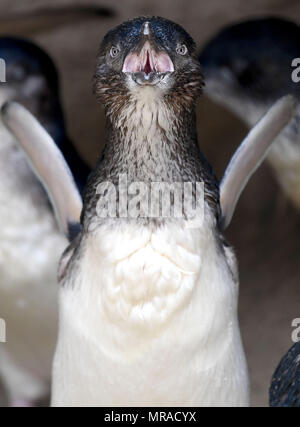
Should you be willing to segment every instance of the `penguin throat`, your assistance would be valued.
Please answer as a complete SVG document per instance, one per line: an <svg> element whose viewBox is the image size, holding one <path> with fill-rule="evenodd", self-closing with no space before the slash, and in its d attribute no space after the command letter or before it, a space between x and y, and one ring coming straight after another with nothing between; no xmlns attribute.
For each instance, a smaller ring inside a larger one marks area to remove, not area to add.
<svg viewBox="0 0 300 427"><path fill-rule="evenodd" d="M195 126L194 113L187 114L183 111L177 111L170 106L163 97L157 97L153 88L143 88L136 96L131 99L114 120L109 123L111 143L107 144L113 152L115 149L117 153L123 152L118 161L116 167L133 171L132 165L136 165L133 179L142 180L169 180L176 175L179 180L180 163L188 154L190 146L196 144L195 139L196 131Z"/></svg>
<svg viewBox="0 0 300 427"><path fill-rule="evenodd" d="M132 189L137 184L149 190L153 183L169 183L174 184L181 183L204 184L205 197L216 215L218 210L218 184L199 148L197 140L195 112L193 108L187 109L154 92L145 88L135 96L130 96L118 109L118 113L107 114L107 138L105 148L89 181L85 199L84 227L94 226L105 220L95 219L95 214L99 200L99 196L95 189L104 184L112 185L117 194L119 194L120 178ZM139 219L143 224L157 226L165 222L165 217L151 218L145 217ZM111 197L115 202L115 195Z"/></svg>

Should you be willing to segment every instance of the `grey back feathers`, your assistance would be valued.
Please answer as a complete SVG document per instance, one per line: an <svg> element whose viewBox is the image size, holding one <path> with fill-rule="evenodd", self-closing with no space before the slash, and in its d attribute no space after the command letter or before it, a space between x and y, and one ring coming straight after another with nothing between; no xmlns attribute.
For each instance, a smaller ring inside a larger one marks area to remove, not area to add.
<svg viewBox="0 0 300 427"><path fill-rule="evenodd" d="M29 111L19 104L14 102L8 102L2 108L2 120L19 142L28 158L32 168L37 177L45 187L54 209L60 229L67 237L72 238L75 230L80 222L80 216L82 208L82 201L70 170L60 151L51 137L33 116Z"/></svg>
<svg viewBox="0 0 300 427"><path fill-rule="evenodd" d="M222 214L222 228L224 229L229 225L239 198L248 181L263 161L266 156L271 145L277 136L290 121L296 113L297 103L295 98L291 96L285 96L275 103L275 104L252 129L237 150L231 160L226 170L220 185L220 199Z"/></svg>

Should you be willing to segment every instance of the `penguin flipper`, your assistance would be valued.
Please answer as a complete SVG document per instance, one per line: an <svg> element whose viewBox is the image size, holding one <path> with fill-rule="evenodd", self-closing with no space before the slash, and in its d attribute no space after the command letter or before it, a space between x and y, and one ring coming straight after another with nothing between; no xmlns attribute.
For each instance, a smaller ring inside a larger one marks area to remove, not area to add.
<svg viewBox="0 0 300 427"><path fill-rule="evenodd" d="M62 154L51 137L30 112L18 103L14 102L6 102L1 110L2 120L11 133L15 136L21 147L24 151L35 174L45 188L55 212L58 223L62 232L69 238L76 228L78 229L80 222L80 216L82 208L82 200L75 183L71 172Z"/></svg>
<svg viewBox="0 0 300 427"><path fill-rule="evenodd" d="M222 213L221 225L223 229L226 229L230 223L237 203L241 194L251 177L264 160L272 143L278 135L294 116L296 112L297 101L293 96L289 95L278 100L251 130L236 151L231 159L220 184L220 201Z"/></svg>

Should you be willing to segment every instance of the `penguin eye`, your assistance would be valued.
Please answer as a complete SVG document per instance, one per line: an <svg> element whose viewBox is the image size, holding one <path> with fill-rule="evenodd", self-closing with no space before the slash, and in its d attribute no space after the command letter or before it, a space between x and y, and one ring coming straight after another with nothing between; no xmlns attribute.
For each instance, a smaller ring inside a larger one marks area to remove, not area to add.
<svg viewBox="0 0 300 427"><path fill-rule="evenodd" d="M110 50L110 55L113 59L114 58L119 54L120 50L118 47L114 46L112 46Z"/></svg>
<svg viewBox="0 0 300 427"><path fill-rule="evenodd" d="M187 45L181 44L177 46L176 51L178 54L182 55L186 55L188 51L187 47L185 46Z"/></svg>

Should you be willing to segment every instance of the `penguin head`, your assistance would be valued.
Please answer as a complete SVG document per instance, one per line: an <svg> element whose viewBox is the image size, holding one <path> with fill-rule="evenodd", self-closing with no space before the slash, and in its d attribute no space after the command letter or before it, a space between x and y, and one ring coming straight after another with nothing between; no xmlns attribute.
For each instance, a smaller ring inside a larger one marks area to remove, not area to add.
<svg viewBox="0 0 300 427"><path fill-rule="evenodd" d="M112 102L117 105L127 98L136 94L147 93L151 92L157 96L173 97L184 102L192 102L200 94L203 83L200 66L195 53L195 43L186 31L178 25L166 19L158 17L140 17L121 24L106 35L100 47L99 59L95 77L95 92L106 107Z"/></svg>
<svg viewBox="0 0 300 427"><path fill-rule="evenodd" d="M206 82L205 92L208 96L231 109L252 125L276 100L287 94L292 94L300 99L300 86L292 80L293 69L291 61L300 56L300 27L294 23L281 19L269 18L247 21L233 25L224 29L204 47L199 57Z"/></svg>
<svg viewBox="0 0 300 427"><path fill-rule="evenodd" d="M59 99L59 89L58 74L55 65L49 56L39 47L33 43L24 39L9 37L0 37L0 58L5 62L5 81L0 83L0 104L12 100L16 101L24 105L40 120L50 133L55 134L53 127L55 121L55 127L59 126L63 127L62 120L62 114Z"/></svg>

